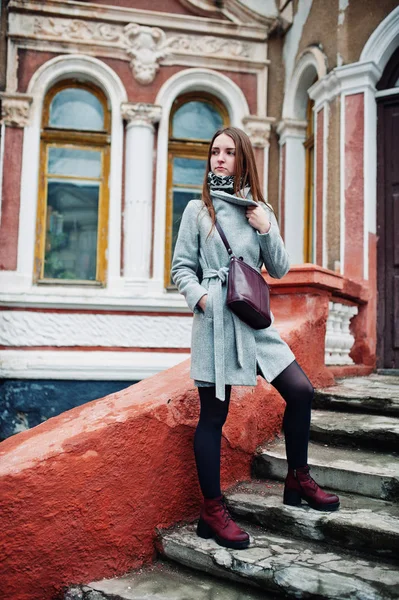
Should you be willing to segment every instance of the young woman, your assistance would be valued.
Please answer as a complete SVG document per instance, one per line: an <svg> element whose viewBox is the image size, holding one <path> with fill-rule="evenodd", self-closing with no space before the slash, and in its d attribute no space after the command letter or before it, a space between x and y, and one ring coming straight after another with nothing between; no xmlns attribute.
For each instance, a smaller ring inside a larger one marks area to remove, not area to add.
<svg viewBox="0 0 399 600"><path fill-rule="evenodd" d="M236 256L241 256L253 267L260 270L263 263L271 277L281 278L289 271L289 261L273 210L264 200L260 187L253 150L248 136L240 129L230 127L216 132L210 145L202 196L202 200L191 200L183 213L172 264L172 278L194 314L192 334L191 363L191 375L199 389L201 409L194 440L194 450L199 480L204 499L197 530L198 535L205 538L214 537L220 545L233 548L246 548L249 544L249 535L234 523L224 502L220 486L220 455L222 428L228 413L232 385L255 386L258 373L277 389L287 403L283 421L288 468L283 500L285 504L298 506L303 498L313 509L329 511L339 509L339 499L336 495L324 493L310 476L307 461L311 406L314 390L308 379L296 361L293 353L272 324L268 329L254 330L239 319L226 305L229 256L214 223L218 220ZM202 271L202 281L198 279L199 266Z"/></svg>

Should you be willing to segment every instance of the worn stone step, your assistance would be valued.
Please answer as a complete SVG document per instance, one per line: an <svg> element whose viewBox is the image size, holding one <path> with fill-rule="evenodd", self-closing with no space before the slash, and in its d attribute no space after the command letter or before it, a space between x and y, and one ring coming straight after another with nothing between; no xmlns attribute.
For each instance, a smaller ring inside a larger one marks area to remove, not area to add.
<svg viewBox="0 0 399 600"><path fill-rule="evenodd" d="M245 583L241 584L233 583L227 579L219 579L177 564L159 561L154 564L132 572L120 577L93 582L86 585L78 585L70 586L64 596L64 600L204 600L275 600L275 596L270 595L249 586Z"/></svg>
<svg viewBox="0 0 399 600"><path fill-rule="evenodd" d="M398 457L392 454L374 452L367 450L329 447L310 441L308 462L312 470L312 475L321 486L337 491L359 494L396 502L399 500L399 462ZM287 467L284 440L280 439L277 443L259 450L253 461L253 478L260 478L284 480L286 475Z"/></svg>
<svg viewBox="0 0 399 600"><path fill-rule="evenodd" d="M241 520L245 519L261 526L270 532L316 541L323 541L381 557L399 558L399 504L356 495L340 495L340 510L330 513L313 510L304 502L301 507L285 506L282 501L283 483L269 487L266 482L252 481L240 484L226 494L228 505L232 513Z"/></svg>
<svg viewBox="0 0 399 600"><path fill-rule="evenodd" d="M218 546L214 540L205 540L197 537L194 524L162 533L159 544L163 555L184 565L238 582L247 582L269 592L297 598L310 598L340 600L347 598L353 600L397 600L399 585L399 568L394 563L375 559L366 559L320 543L312 543L265 532L252 526L246 527L251 536L251 546L245 550L231 550Z"/></svg>
<svg viewBox="0 0 399 600"><path fill-rule="evenodd" d="M373 450L378 449L386 451L392 451L399 450L399 418L382 415L359 414L343 412L335 412L323 410L312 410L311 433L311 439L320 442L336 445L349 445L354 447L358 446L372 449Z"/></svg>
<svg viewBox="0 0 399 600"><path fill-rule="evenodd" d="M315 390L315 395L313 405L316 408L326 408L334 410L355 411L359 411L394 416L399 416L399 376L392 376L374 374L364 377L356 377L341 379L337 380L336 385L323 389Z"/></svg>

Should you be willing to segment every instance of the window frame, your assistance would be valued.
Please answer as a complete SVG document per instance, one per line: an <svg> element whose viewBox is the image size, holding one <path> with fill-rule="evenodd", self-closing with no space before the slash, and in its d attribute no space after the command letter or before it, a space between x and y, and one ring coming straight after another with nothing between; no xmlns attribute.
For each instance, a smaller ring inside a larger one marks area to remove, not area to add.
<svg viewBox="0 0 399 600"><path fill-rule="evenodd" d="M172 136L173 128L173 119L175 114L183 105L193 101L208 103L215 109L216 109L222 118L222 128L227 127L230 121L228 111L226 107L220 99L207 92L199 92L196 91L183 94L175 99L172 105L169 118L168 158L167 179L166 204L165 227L164 272L164 287L168 292L176 292L176 286L170 282L170 274L172 258L173 207L173 162L175 158L183 158L205 160L207 159L210 140L191 138L175 138Z"/></svg>
<svg viewBox="0 0 399 600"><path fill-rule="evenodd" d="M69 79L58 83L49 90L45 97L43 106L40 142L39 163L38 193L34 261L33 283L37 285L49 285L72 286L70 285L105 287L107 275L107 259L109 208L110 141L111 127L111 116L106 97L104 93L91 83L87 82L82 83ZM99 190L96 263L96 280L60 279L44 277L48 203L47 204L48 149L52 147L59 147L101 151L101 177L95 180L100 181ZM104 113L104 127L103 131L73 130L49 127L50 105L56 94L67 88L73 88L84 89L96 96L102 104Z"/></svg>

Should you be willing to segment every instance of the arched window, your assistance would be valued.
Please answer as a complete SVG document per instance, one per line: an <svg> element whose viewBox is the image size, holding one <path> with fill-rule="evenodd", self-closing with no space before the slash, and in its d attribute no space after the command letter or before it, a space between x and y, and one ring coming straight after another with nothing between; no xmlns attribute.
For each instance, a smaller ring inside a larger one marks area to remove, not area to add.
<svg viewBox="0 0 399 600"><path fill-rule="evenodd" d="M72 81L63 81L52 88L46 96L43 109L40 160L40 167L34 275L34 281L38 283L105 284L108 219L108 196L110 115L104 94L90 83L78 84Z"/></svg>
<svg viewBox="0 0 399 600"><path fill-rule="evenodd" d="M314 102L309 98L307 106L307 123L306 138L304 142L305 154L305 174L304 225L304 262L314 263L314 246L313 242L314 220L314 117L313 112L314 106Z"/></svg>
<svg viewBox="0 0 399 600"><path fill-rule="evenodd" d="M216 98L207 94L194 92L178 97L173 104L170 117L168 157L168 176L166 222L165 277L165 288L171 288L170 272L171 262L182 214L187 203L192 199L201 197L202 186L205 171L208 146L210 140L217 129L228 126L228 113L223 104Z"/></svg>

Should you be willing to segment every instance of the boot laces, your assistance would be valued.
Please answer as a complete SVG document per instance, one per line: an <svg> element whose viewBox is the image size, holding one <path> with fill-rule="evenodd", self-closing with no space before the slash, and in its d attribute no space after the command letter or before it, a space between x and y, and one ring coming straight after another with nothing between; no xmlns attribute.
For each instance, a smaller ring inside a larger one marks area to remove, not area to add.
<svg viewBox="0 0 399 600"><path fill-rule="evenodd" d="M225 498L224 497L221 499L222 517L224 521L224 528L228 527L229 522L233 520L229 512Z"/></svg>
<svg viewBox="0 0 399 600"><path fill-rule="evenodd" d="M318 488L319 487L315 480L311 477L309 470L309 468L303 470L304 476L305 476L303 482L310 484L310 485L315 492Z"/></svg>

